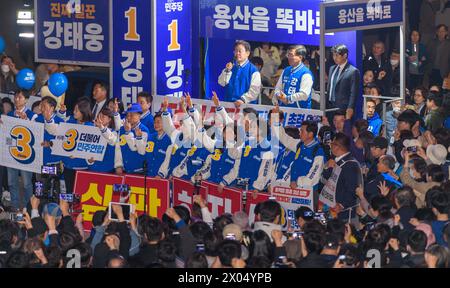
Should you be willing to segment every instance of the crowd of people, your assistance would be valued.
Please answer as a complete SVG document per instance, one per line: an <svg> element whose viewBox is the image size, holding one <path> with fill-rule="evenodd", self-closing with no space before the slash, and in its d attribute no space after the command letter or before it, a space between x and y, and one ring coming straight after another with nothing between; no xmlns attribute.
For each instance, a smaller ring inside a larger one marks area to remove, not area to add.
<svg viewBox="0 0 450 288"><path fill-rule="evenodd" d="M300 128L285 126L283 107L310 109L317 80L318 52L301 45L290 46L284 51L266 43L252 50L248 42L236 41L233 62L227 63L217 81L225 88L223 98L240 108L237 113L229 114L214 91L211 100L215 109L214 123L208 126L188 94L180 98L181 115L174 115L166 98L155 110L152 94L139 92L136 103L125 107L118 98L109 97L109 86L98 82L92 91L94 102L85 97L77 99L71 112L60 99L43 93L48 76L61 68L54 64L41 66L42 76L33 91L16 88L13 77L18 72L11 57L1 57L0 92L14 92L14 99L1 99L0 114L45 124L43 163L47 166L61 167L66 193L73 194L76 171L89 171L118 174L142 174L159 179L180 178L195 183L206 180L218 184L221 194L225 187L245 187L252 193L271 193L274 187L305 188L312 190L314 209L299 206L293 218L300 228L280 225L285 214L280 203L272 199L259 203L255 208L253 222L245 212L220 215L213 219L207 200L195 194L192 211L181 205L169 208L161 219L132 213L127 220L121 206L111 205L118 221L111 221L108 210L95 212L90 233L83 230L83 214L74 214L66 200L53 201L35 196L34 185L42 176L8 167L0 167L0 191L2 195L0 210L0 267L19 268L29 267L140 268L184 267L189 268L355 268L372 267L449 268L450 152L450 63L448 26L437 25L435 38L422 43L419 29L412 27L407 48L407 91L405 99L400 99L400 52L391 48L388 56L383 41L376 41L365 58L361 72L348 61L349 49L344 45L335 45L331 51L334 64L327 67L327 107L336 109L323 116L321 122L303 121ZM52 155L52 146L59 123L96 126L108 143L103 161ZM264 119L251 105L257 101L260 93L266 93L267 103L273 108ZM373 96L366 99L364 109L366 119L355 119L356 100L363 94ZM34 94L43 96L28 109L27 100ZM80 255L78 264L71 261L74 251ZM264 92L265 83L271 83L272 93ZM380 255L378 263L371 261L374 251ZM393 98L387 102L381 95Z"/></svg>

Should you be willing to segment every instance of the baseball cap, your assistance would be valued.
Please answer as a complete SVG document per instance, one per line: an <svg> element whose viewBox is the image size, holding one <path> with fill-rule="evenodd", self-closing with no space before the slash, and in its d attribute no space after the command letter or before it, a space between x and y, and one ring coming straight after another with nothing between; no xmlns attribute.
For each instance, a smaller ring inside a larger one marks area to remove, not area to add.
<svg viewBox="0 0 450 288"><path fill-rule="evenodd" d="M138 103L134 103L127 109L126 113L142 113L142 109L140 105Z"/></svg>

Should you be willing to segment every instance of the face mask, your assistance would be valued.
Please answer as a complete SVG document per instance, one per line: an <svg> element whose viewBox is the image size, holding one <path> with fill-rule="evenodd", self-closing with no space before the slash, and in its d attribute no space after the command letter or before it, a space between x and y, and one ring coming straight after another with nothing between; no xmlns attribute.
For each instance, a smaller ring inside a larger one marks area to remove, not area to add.
<svg viewBox="0 0 450 288"><path fill-rule="evenodd" d="M393 66L397 66L399 64L399 60L390 60L391 65Z"/></svg>
<svg viewBox="0 0 450 288"><path fill-rule="evenodd" d="M10 67L8 65L4 64L2 66L1 64L1 69L3 73L9 73L10 71Z"/></svg>
<svg viewBox="0 0 450 288"><path fill-rule="evenodd" d="M401 111L401 107L393 107L393 112L396 112L397 113Z"/></svg>
<svg viewBox="0 0 450 288"><path fill-rule="evenodd" d="M409 173L411 177L411 178L415 179L414 171L415 170L411 169L410 168Z"/></svg>

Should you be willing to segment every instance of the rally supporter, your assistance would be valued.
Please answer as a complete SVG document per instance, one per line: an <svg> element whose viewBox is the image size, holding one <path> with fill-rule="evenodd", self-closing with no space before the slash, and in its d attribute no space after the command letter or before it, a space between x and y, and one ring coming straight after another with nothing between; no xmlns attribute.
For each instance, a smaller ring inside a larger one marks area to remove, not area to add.
<svg viewBox="0 0 450 288"><path fill-rule="evenodd" d="M100 112L95 120L95 126L99 128L101 132L103 137L107 140L108 144L102 161L95 161L92 159L88 159L89 170L92 171L108 173L116 173L120 176L123 172L123 167L122 156L120 147L118 134L116 131L114 120L114 116L111 110L105 106Z"/></svg>
<svg viewBox="0 0 450 288"><path fill-rule="evenodd" d="M165 160L167 150L171 144L170 136L164 132L163 125L162 114L163 113L159 112L154 115L153 130L156 132L150 133L147 141L146 152L146 160L148 165L147 176L154 177L160 177L158 173L160 168Z"/></svg>
<svg viewBox="0 0 450 288"><path fill-rule="evenodd" d="M121 148L123 164L123 168L126 173L141 173L144 168L144 159L145 151L148 135L149 135L148 130L140 121L142 110L139 104L134 103L127 109L126 119L119 131L119 143ZM114 115L116 123L120 122L120 117L118 113Z"/></svg>
<svg viewBox="0 0 450 288"><path fill-rule="evenodd" d="M74 185L75 183L76 171L87 170L88 168L88 164L86 160L79 158L75 158L71 155L69 156L63 156L62 161L64 165L63 174L66 185L66 189L67 193L73 193ZM73 111L73 115L66 121L67 123L90 126L94 126L93 122L93 117L89 100L86 98L82 98L77 101ZM77 144L74 138L77 135L73 135L66 140L73 146ZM68 147L68 150L72 152L75 147Z"/></svg>
<svg viewBox="0 0 450 288"><path fill-rule="evenodd" d="M32 172L15 169L13 168L7 168L9 193L11 193L11 203L13 207L18 208L24 207L20 202L21 199L29 199L33 194ZM14 110L9 112L8 116L25 120L29 120L34 121L37 116L30 110L26 108L26 104L30 96L29 92L25 90L17 90L14 96ZM25 194L25 198L20 197L19 190L19 171L21 175L24 187Z"/></svg>
<svg viewBox="0 0 450 288"><path fill-rule="evenodd" d="M227 63L226 67L219 76L218 82L221 86L226 88L226 95L225 100L234 102L237 107L245 103L255 103L259 96L261 91L261 76L258 70L248 59L250 55L250 45L248 42L240 40L235 43L234 48L234 58L232 62Z"/></svg>
<svg viewBox="0 0 450 288"><path fill-rule="evenodd" d="M283 145L295 153L294 161L291 167L291 188L304 187L311 187L315 193L314 198L317 200L317 191L324 164L324 153L322 148L316 139L317 131L317 124L310 121L303 121L299 132L300 136L300 140L297 140L288 136L282 127L278 127L280 123L273 123L272 129L279 134L279 138ZM273 109L276 113L278 108Z"/></svg>
<svg viewBox="0 0 450 288"><path fill-rule="evenodd" d="M280 105L284 106L302 108L311 108L311 101L312 89L314 80L311 71L304 64L305 58L307 54L306 48L302 45L298 45L296 46L292 46L288 48L288 55L289 67L285 68L276 85L274 95L277 99L273 98L274 104L281 102Z"/></svg>
<svg viewBox="0 0 450 288"><path fill-rule="evenodd" d="M142 109L141 120L142 124L147 127L149 131L149 135L155 132L154 127L154 123L153 125L154 119L151 110L151 108L153 100L153 96L148 93L144 91L138 93L137 100Z"/></svg>
<svg viewBox="0 0 450 288"><path fill-rule="evenodd" d="M372 132L376 137L380 134L383 122L378 113L375 111L376 105L375 101L368 99L366 102L366 106L368 126L368 131Z"/></svg>

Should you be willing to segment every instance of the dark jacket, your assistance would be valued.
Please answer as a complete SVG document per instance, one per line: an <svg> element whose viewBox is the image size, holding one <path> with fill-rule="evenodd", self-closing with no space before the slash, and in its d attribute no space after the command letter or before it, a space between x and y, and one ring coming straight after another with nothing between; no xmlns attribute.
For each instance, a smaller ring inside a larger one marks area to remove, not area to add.
<svg viewBox="0 0 450 288"><path fill-rule="evenodd" d="M400 221L402 224L403 225L403 229L409 232L415 229L415 227L409 223L410 219L414 217L415 214L417 209L414 204L414 207L407 206L399 208L396 213L397 214L400 216Z"/></svg>
<svg viewBox="0 0 450 288"><path fill-rule="evenodd" d="M355 108L356 99L360 96L360 74L358 69L349 63L347 63L340 75L336 83L335 90L335 102L330 102L330 108L338 107L342 109ZM327 99L329 99L331 88L331 80L333 73L340 67L337 65L335 65L330 68L328 76L329 80L328 87L328 94Z"/></svg>
<svg viewBox="0 0 450 288"><path fill-rule="evenodd" d="M426 268L427 266L426 261L425 263L424 253L418 253L420 254L413 255L409 255L404 259L403 263L402 268Z"/></svg>
<svg viewBox="0 0 450 288"><path fill-rule="evenodd" d="M140 268L144 268L151 264L159 262L158 261L158 245L156 244L145 244L140 247L139 252L135 255L131 257L130 256L129 262L132 267Z"/></svg>
<svg viewBox="0 0 450 288"><path fill-rule="evenodd" d="M361 169L356 159L351 155L350 153L335 163L342 169L337 182L336 189L336 202L341 205L346 209L355 206L357 202L357 197L355 192L357 187L362 184L362 178ZM340 213L338 217L341 219L348 219L349 213L348 210ZM356 216L355 209L352 209L352 218Z"/></svg>
<svg viewBox="0 0 450 288"><path fill-rule="evenodd" d="M316 253L309 253L307 257L301 260L296 264L297 268L328 268L329 266L328 262L320 255Z"/></svg>

